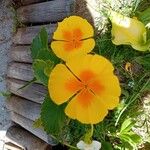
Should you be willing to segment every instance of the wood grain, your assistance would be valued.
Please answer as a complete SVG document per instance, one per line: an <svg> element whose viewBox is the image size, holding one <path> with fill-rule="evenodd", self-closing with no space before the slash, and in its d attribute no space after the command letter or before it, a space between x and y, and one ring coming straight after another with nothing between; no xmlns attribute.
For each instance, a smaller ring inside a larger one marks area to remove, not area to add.
<svg viewBox="0 0 150 150"><path fill-rule="evenodd" d="M39 84L35 84L29 85L29 86L19 90L19 88L20 88L26 84L27 82L15 79L6 78L8 79L6 79L7 85L7 89L12 93L23 98L30 100L34 102L42 104L41 103L43 102L44 98L47 93L47 89L43 86Z"/></svg>
<svg viewBox="0 0 150 150"><path fill-rule="evenodd" d="M15 8L17 8L22 6L31 4L38 3L46 1L49 1L47 0L12 0L12 1L15 6Z"/></svg>
<svg viewBox="0 0 150 150"><path fill-rule="evenodd" d="M31 53L30 46L12 46L10 52L10 56L12 60L12 61L21 62L28 63L32 63Z"/></svg>
<svg viewBox="0 0 150 150"><path fill-rule="evenodd" d="M19 63L14 62L10 63L8 67L7 76L11 78L18 79L25 81L30 81L32 80L34 76L33 73L32 66L31 64Z"/></svg>
<svg viewBox="0 0 150 150"><path fill-rule="evenodd" d="M33 134L46 142L52 145L56 145L56 144L53 139L44 132L43 129L39 128L33 128L33 123L34 123L33 121L26 118L16 113L12 112L11 111L11 115L12 121L13 121L21 126L32 133Z"/></svg>
<svg viewBox="0 0 150 150"><path fill-rule="evenodd" d="M51 148L51 146L47 143L34 135L25 129L20 126L15 124L15 125L10 126L7 131L6 136L6 141L10 142L17 146L22 148L22 150L46 150L47 147ZM14 150L14 147L11 149L9 150Z"/></svg>
<svg viewBox="0 0 150 150"><path fill-rule="evenodd" d="M39 104L26 99L13 95L10 99L6 101L7 107L9 110L14 112L25 117L26 118L30 119L30 120L34 121L39 118L40 114L41 105Z"/></svg>
<svg viewBox="0 0 150 150"><path fill-rule="evenodd" d="M69 10L70 2L71 1L65 0L53 0L55 1L51 1L40 3L20 7L17 11L17 16L19 21L23 23L43 23L56 22L61 20L68 16L70 13L70 8Z"/></svg>
<svg viewBox="0 0 150 150"><path fill-rule="evenodd" d="M52 39L52 35L55 30L57 26L57 24L51 24L47 25L35 26L30 27L18 28L17 32L13 38L13 43L17 45L27 45L31 44L33 39L39 32L42 27L45 27L48 33L49 41L49 43Z"/></svg>

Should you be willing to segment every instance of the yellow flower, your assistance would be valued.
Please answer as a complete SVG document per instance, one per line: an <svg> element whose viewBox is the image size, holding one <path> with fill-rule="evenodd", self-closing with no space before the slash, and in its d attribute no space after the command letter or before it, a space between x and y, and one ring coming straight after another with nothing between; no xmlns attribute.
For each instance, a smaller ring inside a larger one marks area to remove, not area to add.
<svg viewBox="0 0 150 150"><path fill-rule="evenodd" d="M95 124L103 120L107 114L109 109L110 111L117 106L119 102L120 90L119 82L117 77L113 73L114 69L112 65L108 60L101 56L97 55L91 55L89 54L87 55L73 58L65 64L58 64L52 71L50 75L49 80L48 87L51 99L58 105L63 103L68 102L68 104L65 109L65 112L67 116L73 119L76 119L81 122L87 124Z"/></svg>
<svg viewBox="0 0 150 150"><path fill-rule="evenodd" d="M111 29L112 39L113 37L112 41L115 45L119 45L124 44L130 45L135 49L141 51L145 51L150 49L150 41L147 41L146 30L146 29L143 23L139 21L135 18L130 18L122 15L114 11L110 11L110 19L112 23L112 31Z"/></svg>
<svg viewBox="0 0 150 150"><path fill-rule="evenodd" d="M92 38L94 34L94 31L91 25L84 19L78 16L71 16L69 17L64 19L62 22L58 23L58 26L55 32L53 37L54 41L51 43L51 47L54 52L57 56L65 61L77 55L84 55L88 53L94 48L95 44L95 42Z"/></svg>

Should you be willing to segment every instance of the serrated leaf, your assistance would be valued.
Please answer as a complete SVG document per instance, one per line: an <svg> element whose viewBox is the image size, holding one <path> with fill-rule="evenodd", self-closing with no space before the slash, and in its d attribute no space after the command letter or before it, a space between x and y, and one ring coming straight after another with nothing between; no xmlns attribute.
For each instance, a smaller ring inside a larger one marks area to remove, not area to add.
<svg viewBox="0 0 150 150"><path fill-rule="evenodd" d="M38 59L34 61L32 66L34 71L34 74L37 80L46 86L47 86L48 82L48 78L49 78L45 73L45 69L48 68L49 68L49 73L51 69L52 71L53 65L53 63L50 63L52 64L45 62L47 61L39 60Z"/></svg>
<svg viewBox="0 0 150 150"><path fill-rule="evenodd" d="M66 105L67 104L57 105L51 100L49 96L47 96L44 101L42 105L41 112L41 118L43 125L43 126L45 130L48 134L55 134L59 133L63 126L64 126L66 116L65 118L65 116L64 109Z"/></svg>

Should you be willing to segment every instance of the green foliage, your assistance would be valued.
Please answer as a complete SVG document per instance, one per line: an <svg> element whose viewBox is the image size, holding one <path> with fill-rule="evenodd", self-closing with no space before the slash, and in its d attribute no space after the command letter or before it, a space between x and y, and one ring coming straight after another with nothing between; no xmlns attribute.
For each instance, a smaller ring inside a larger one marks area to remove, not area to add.
<svg viewBox="0 0 150 150"><path fill-rule="evenodd" d="M139 105L141 105L141 97L146 88L148 90L149 80L149 76L148 74L150 66L149 65L150 55L147 53L138 52L132 49L132 47L124 45L118 46L114 45L111 41L110 27L108 24L108 32L97 36L96 42L96 46L94 52L105 57L110 60L113 64L115 68L115 72L119 78L122 89L122 94L120 99L120 105L114 110L109 112L108 116L101 122L95 125L94 126L94 130L93 139L100 141L102 144L102 150L114 150L112 149L121 150L132 150L141 142L141 138L131 130L135 124L135 120L139 113ZM34 125L35 127L39 127L43 126L45 130L48 134L54 135L63 143L75 145L80 139L84 139L86 137L84 136L89 130L89 125L84 125L75 120L68 121L65 115L64 111L66 104L56 105L47 95L42 106L40 119L37 120ZM34 74L37 80L41 83L47 86L49 74L55 65L61 61L54 54L48 47L48 38L46 30L43 28L40 32L34 39L31 47L31 51L33 60L33 66ZM125 71L125 63L130 62L132 66L131 72ZM136 9L139 3L139 0L135 0L135 6L132 10ZM148 19L143 17L146 21ZM132 85L128 83L134 83ZM148 15L148 13L145 14Z"/></svg>
<svg viewBox="0 0 150 150"><path fill-rule="evenodd" d="M7 98L8 98L12 95L11 94L9 91L5 91L4 93L4 91L0 91L0 96Z"/></svg>
<svg viewBox="0 0 150 150"><path fill-rule="evenodd" d="M148 55L136 57L135 60L135 61L143 66L146 70L150 71L150 54L146 54Z"/></svg>
<svg viewBox="0 0 150 150"><path fill-rule="evenodd" d="M58 63L59 63L59 60L53 52L49 49L48 44L48 36L47 32L45 28L42 28L38 35L34 38L31 47L31 53L33 61L33 68L35 77L37 80L39 82L47 86L48 82L49 75L53 67Z"/></svg>
<svg viewBox="0 0 150 150"><path fill-rule="evenodd" d="M113 150L113 148L111 144L112 143L106 142L102 142L102 146L101 150Z"/></svg>
<svg viewBox="0 0 150 150"><path fill-rule="evenodd" d="M57 105L51 100L49 96L47 96L44 101L42 105L41 112L41 118L43 126L45 131L49 134L55 135L59 133L65 124L66 118L64 111L64 109L66 105L67 104Z"/></svg>
<svg viewBox="0 0 150 150"><path fill-rule="evenodd" d="M44 61L49 60L55 63L55 64L59 63L59 59L56 56L52 51L52 50L49 49L48 44L48 36L47 32L45 28L42 28L38 35L34 38L31 46L31 53L33 61L36 59L40 59Z"/></svg>
<svg viewBox="0 0 150 150"><path fill-rule="evenodd" d="M138 16L137 16L139 20L145 24L146 26L149 22L150 24L150 8L145 9L144 11L140 12L138 12Z"/></svg>
<svg viewBox="0 0 150 150"><path fill-rule="evenodd" d="M49 74L52 69L54 65L53 62L40 60L38 59L36 59L33 63L33 67L32 65L34 72L34 76L35 74L36 79L46 86L47 86L48 82Z"/></svg>
<svg viewBox="0 0 150 150"><path fill-rule="evenodd" d="M125 145L127 144L125 143L129 143L132 148L131 150L134 148L137 148L137 143L138 145L141 141L141 137L132 131L132 127L135 125L135 121L134 121L130 118L129 118L125 120L122 125L119 134L118 132L118 136L122 141L124 146Z"/></svg>

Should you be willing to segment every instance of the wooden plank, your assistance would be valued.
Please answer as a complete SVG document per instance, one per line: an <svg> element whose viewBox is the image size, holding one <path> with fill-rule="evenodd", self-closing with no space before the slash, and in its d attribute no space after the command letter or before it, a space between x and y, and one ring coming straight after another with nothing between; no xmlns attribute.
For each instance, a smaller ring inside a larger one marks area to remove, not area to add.
<svg viewBox="0 0 150 150"><path fill-rule="evenodd" d="M22 148L10 142L6 142L4 146L4 150L24 150Z"/></svg>
<svg viewBox="0 0 150 150"><path fill-rule="evenodd" d="M30 46L14 46L16 47L13 46L10 51L10 56L13 61L20 62L32 63L31 53Z"/></svg>
<svg viewBox="0 0 150 150"><path fill-rule="evenodd" d="M18 79L25 81L31 81L34 77L33 73L32 66L31 64L27 64L21 63L11 62L13 63L9 64L7 72L7 76L11 78Z"/></svg>
<svg viewBox="0 0 150 150"><path fill-rule="evenodd" d="M13 0L13 3L17 5L17 6L21 6L26 5L37 3L46 1L48 0Z"/></svg>
<svg viewBox="0 0 150 150"><path fill-rule="evenodd" d="M51 1L40 3L20 7L17 11L17 16L19 21L23 23L43 23L56 22L61 20L68 16L70 13L70 1L68 0L53 0L55 1Z"/></svg>
<svg viewBox="0 0 150 150"><path fill-rule="evenodd" d="M32 133L33 134L46 142L52 145L56 145L56 142L49 136L42 130L44 129L38 128L33 128L33 123L34 123L33 121L26 118L16 113L12 112L11 113L11 117L12 121L13 121L21 126Z"/></svg>
<svg viewBox="0 0 150 150"><path fill-rule="evenodd" d="M14 95L10 97L9 100L6 101L6 105L9 110L14 112L20 115L24 116L24 117L34 121L39 118L40 115L41 105L37 103L33 102L23 98L16 96L14 96Z"/></svg>
<svg viewBox="0 0 150 150"><path fill-rule="evenodd" d="M52 39L52 35L55 30L56 30L57 24L52 24L48 25L34 26L29 27L19 28L18 28L17 32L13 38L13 43L17 45L17 44L20 45L18 44L23 45L27 45L31 44L33 39L39 32L42 27L45 27L48 33L49 41L49 43Z"/></svg>
<svg viewBox="0 0 150 150"><path fill-rule="evenodd" d="M27 82L15 79L12 79L8 78L7 80L6 78L7 88L11 93L12 93L16 95L32 101L38 103L42 103L46 94L47 94L47 89L43 86L39 84L35 84L35 83L31 85L29 85L29 86L19 90L19 88L20 88L26 84Z"/></svg>
<svg viewBox="0 0 150 150"><path fill-rule="evenodd" d="M6 137L8 140L9 141L16 145L21 145L19 146L25 148L23 149L32 150L45 150L49 148L49 150L51 150L51 146L42 140L38 138L34 135L23 128L17 125L14 125L12 126L7 130ZM12 150L14 150L13 148Z"/></svg>

